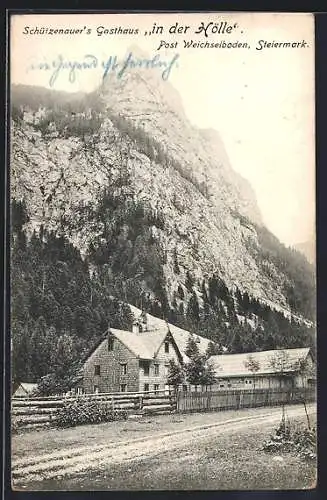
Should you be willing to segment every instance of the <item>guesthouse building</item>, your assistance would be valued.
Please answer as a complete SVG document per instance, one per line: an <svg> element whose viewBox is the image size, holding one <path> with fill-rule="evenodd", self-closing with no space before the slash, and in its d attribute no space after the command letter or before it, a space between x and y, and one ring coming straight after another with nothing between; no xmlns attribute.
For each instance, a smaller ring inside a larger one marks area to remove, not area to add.
<svg viewBox="0 0 327 500"><path fill-rule="evenodd" d="M169 389L167 384L169 365L170 360L174 360L176 364L180 365L188 361L185 351L190 337L190 332L179 328L151 315L143 313L135 307L133 313L136 318L131 331L125 331L109 327L106 333L84 362L79 381L75 388L76 392L96 393L164 391ZM204 354L208 348L209 340L199 336L195 336L200 352ZM183 390L190 390L191 387L184 385Z"/></svg>

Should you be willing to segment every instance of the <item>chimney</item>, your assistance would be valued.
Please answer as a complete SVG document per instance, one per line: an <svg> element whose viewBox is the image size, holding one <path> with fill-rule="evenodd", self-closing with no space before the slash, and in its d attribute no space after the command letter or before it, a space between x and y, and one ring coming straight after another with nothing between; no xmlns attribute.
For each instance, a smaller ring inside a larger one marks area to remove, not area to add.
<svg viewBox="0 0 327 500"><path fill-rule="evenodd" d="M143 310L140 316L140 320L143 332L148 331L148 322L147 313L144 311Z"/></svg>
<svg viewBox="0 0 327 500"><path fill-rule="evenodd" d="M137 320L135 320L132 325L132 333L136 333L136 334L140 333L140 328L139 321Z"/></svg>
<svg viewBox="0 0 327 500"><path fill-rule="evenodd" d="M132 332L138 334L138 333L142 333L148 331L148 322L147 315L145 311L142 311L138 319L135 319L132 325Z"/></svg>

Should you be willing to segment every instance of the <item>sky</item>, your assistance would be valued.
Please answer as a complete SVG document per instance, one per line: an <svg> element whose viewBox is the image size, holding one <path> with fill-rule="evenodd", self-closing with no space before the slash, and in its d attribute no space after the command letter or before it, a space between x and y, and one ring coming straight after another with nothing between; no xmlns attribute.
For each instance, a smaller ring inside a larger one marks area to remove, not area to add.
<svg viewBox="0 0 327 500"><path fill-rule="evenodd" d="M152 56L159 53L163 61L179 53L178 65L171 70L169 81L180 93L187 117L195 126L217 129L224 142L232 167L252 184L265 225L287 246L314 239L315 231L315 142L314 119L314 23L312 14L238 13L209 13L191 14L178 13L164 14L129 14L17 15L12 17L11 31L10 82L49 87L49 71L37 69L31 70L31 64L39 69L38 63L51 63L61 54L66 61L82 61L86 53L96 56L98 60L107 60L110 54L122 58L130 45L136 45ZM91 91L100 84L102 76L101 69L79 71L74 82L69 82L68 71L62 71L51 88L68 91ZM184 40L200 42L240 42L249 44L246 48L184 48ZM305 47L257 49L259 40L282 42L306 42ZM25 33L35 28L81 29L84 33L72 35ZM99 33L119 26L139 30L138 35ZM222 34L212 33L211 28L229 28L231 32ZM161 41L178 45L157 51ZM177 24L182 33L169 33L169 28ZM144 35L152 30L155 22L155 27L164 27L161 32Z"/></svg>

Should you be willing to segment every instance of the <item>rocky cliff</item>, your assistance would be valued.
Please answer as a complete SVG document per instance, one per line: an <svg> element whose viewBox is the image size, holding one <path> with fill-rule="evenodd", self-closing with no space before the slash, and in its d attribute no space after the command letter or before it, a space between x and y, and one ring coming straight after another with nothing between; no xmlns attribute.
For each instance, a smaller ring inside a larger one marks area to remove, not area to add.
<svg viewBox="0 0 327 500"><path fill-rule="evenodd" d="M13 116L11 134L11 197L17 200L25 200L30 219L25 228L30 233L41 226L67 236L90 260L101 248L102 264L107 264L108 275L117 274L117 257L124 255L119 271L124 277L124 264L130 275L137 275L142 288L152 295L156 293L151 278L151 258L159 268L169 302L177 305L192 292L186 285L191 273L195 290L201 303L200 285L213 275L219 276L229 289L238 289L276 308L306 316L301 299L292 303L291 296L301 293L299 279L309 283L305 302L312 301L314 287L312 268L298 276L303 264L298 255L289 251L263 227L254 193L249 183L233 170L218 132L196 128L187 119L179 96L172 86L155 74L141 70L126 74L119 81L113 74L105 80L97 92L87 95L72 95L19 86L12 89ZM141 206L143 220L146 213L146 232L133 230ZM149 253L147 257L136 259L136 255Z"/></svg>

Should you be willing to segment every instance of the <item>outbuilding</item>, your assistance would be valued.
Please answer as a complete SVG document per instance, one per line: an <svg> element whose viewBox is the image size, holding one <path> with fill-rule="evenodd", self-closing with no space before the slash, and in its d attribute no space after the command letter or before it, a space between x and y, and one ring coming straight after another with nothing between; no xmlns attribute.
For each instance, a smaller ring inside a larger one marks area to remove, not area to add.
<svg viewBox="0 0 327 500"><path fill-rule="evenodd" d="M316 375L315 362L310 348L296 348L294 349L281 349L248 353L215 355L210 357L208 361L214 368L216 379L216 383L212 386L211 390L238 389L255 389L303 388L315 386L316 380Z"/></svg>

